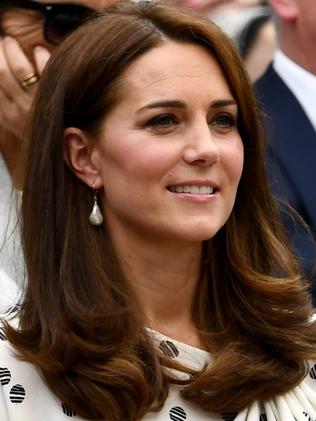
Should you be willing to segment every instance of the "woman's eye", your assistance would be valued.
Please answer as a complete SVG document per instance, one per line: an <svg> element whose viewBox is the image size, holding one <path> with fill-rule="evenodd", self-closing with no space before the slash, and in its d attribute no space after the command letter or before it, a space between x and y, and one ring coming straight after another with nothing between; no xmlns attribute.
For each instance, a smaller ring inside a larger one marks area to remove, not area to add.
<svg viewBox="0 0 316 421"><path fill-rule="evenodd" d="M167 128L175 124L177 124L177 121L175 117L171 115L167 114L163 114L165 115L160 115L154 118L149 121L148 126L152 127L156 127Z"/></svg>
<svg viewBox="0 0 316 421"><path fill-rule="evenodd" d="M215 117L210 124L224 128L228 128L234 126L235 126L235 118L230 114L229 114L223 113L225 114L220 114L216 116Z"/></svg>

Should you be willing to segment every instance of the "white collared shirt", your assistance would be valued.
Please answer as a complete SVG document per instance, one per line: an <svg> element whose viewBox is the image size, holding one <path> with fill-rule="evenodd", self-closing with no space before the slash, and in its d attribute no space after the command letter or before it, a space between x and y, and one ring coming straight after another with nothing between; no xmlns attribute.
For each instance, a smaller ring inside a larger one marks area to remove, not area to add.
<svg viewBox="0 0 316 421"><path fill-rule="evenodd" d="M274 55L273 66L275 70L297 99L301 105L314 128L316 131L316 75L309 72L297 64L287 56L279 49L278 49Z"/></svg>

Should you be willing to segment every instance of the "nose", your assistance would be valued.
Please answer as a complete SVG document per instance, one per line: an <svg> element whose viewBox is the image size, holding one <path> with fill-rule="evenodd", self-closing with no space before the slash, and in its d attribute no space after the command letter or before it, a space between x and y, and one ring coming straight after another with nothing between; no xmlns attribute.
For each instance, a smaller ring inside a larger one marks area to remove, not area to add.
<svg viewBox="0 0 316 421"><path fill-rule="evenodd" d="M219 160L220 156L220 150L218 144L214 140L208 123L204 121L205 122L194 125L188 134L188 138L189 140L184 151L183 158L185 162L191 165L208 166L212 165Z"/></svg>

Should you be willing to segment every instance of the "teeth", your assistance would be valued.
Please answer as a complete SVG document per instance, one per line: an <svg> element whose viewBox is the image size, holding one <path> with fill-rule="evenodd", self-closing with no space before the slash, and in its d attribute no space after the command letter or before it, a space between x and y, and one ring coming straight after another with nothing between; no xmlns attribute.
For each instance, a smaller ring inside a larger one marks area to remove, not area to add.
<svg viewBox="0 0 316 421"><path fill-rule="evenodd" d="M168 189L172 192L181 193L185 193L197 195L209 195L213 193L214 189L213 187L207 186L186 185L181 185L183 186L172 186Z"/></svg>

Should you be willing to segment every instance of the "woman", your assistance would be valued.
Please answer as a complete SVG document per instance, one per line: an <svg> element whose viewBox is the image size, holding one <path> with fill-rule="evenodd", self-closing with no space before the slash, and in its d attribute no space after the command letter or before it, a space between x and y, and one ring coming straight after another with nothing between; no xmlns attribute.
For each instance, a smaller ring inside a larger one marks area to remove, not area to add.
<svg viewBox="0 0 316 421"><path fill-rule="evenodd" d="M255 104L249 81L232 44L217 27L203 18L180 9L157 4L122 4L108 10L77 30L56 50L40 82L30 133L29 162L23 197L22 232L29 283L23 303L14 320L4 323L0 354L2 390L0 412L1 420L62 420L72 416L92 420L274 420L315 419L315 382L308 374L307 360L315 359L315 327L310 320L312 310L304 281L284 238L267 184L263 161L263 147Z"/></svg>

